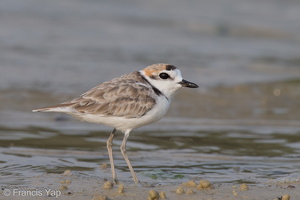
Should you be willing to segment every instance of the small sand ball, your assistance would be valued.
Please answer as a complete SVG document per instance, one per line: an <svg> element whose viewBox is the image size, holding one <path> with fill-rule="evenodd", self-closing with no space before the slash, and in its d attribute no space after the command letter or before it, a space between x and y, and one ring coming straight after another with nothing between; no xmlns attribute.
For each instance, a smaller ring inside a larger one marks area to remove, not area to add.
<svg viewBox="0 0 300 200"><path fill-rule="evenodd" d="M200 180L199 184L202 188L206 188L210 187L211 184L210 183L208 180Z"/></svg>
<svg viewBox="0 0 300 200"><path fill-rule="evenodd" d="M195 193L194 192L192 189L188 189L186 192L187 195L191 195Z"/></svg>
<svg viewBox="0 0 300 200"><path fill-rule="evenodd" d="M65 180L66 185L67 184L69 184L73 181L69 180Z"/></svg>
<svg viewBox="0 0 300 200"><path fill-rule="evenodd" d="M71 170L65 170L63 174L61 175L67 176L71 176L72 174Z"/></svg>
<svg viewBox="0 0 300 200"><path fill-rule="evenodd" d="M177 193L175 194L183 194L184 193L184 189L182 187L178 187L175 192Z"/></svg>
<svg viewBox="0 0 300 200"><path fill-rule="evenodd" d="M107 200L109 199L105 196L99 195L95 196L94 196L92 200Z"/></svg>
<svg viewBox="0 0 300 200"><path fill-rule="evenodd" d="M152 189L153 190L150 190L148 194L149 194L148 199L151 200L158 200L159 198L158 192L156 192L156 191Z"/></svg>
<svg viewBox="0 0 300 200"><path fill-rule="evenodd" d="M235 197L239 196L238 195L237 191L235 190L232 191L232 192Z"/></svg>
<svg viewBox="0 0 300 200"><path fill-rule="evenodd" d="M100 168L103 169L107 169L108 166L107 163L104 163L100 165Z"/></svg>
<svg viewBox="0 0 300 200"><path fill-rule="evenodd" d="M104 189L108 189L108 190L112 188L113 186L112 182L108 181L106 181L105 183L104 181L103 187Z"/></svg>
<svg viewBox="0 0 300 200"><path fill-rule="evenodd" d="M124 192L124 184L120 184L118 187L118 192L119 194L123 194Z"/></svg>
<svg viewBox="0 0 300 200"><path fill-rule="evenodd" d="M60 183L63 184L70 184L71 182L71 180L61 180Z"/></svg>
<svg viewBox="0 0 300 200"><path fill-rule="evenodd" d="M249 190L249 188L247 184L243 183L244 184L241 184L239 188L241 191L245 191Z"/></svg>
<svg viewBox="0 0 300 200"><path fill-rule="evenodd" d="M286 194L285 193L282 197L282 200L290 200L290 195Z"/></svg>
<svg viewBox="0 0 300 200"><path fill-rule="evenodd" d="M201 190L204 189L211 190L209 189L214 189L214 186L212 185L211 184L208 180L200 180L199 182L199 186L198 184L197 189Z"/></svg>
<svg viewBox="0 0 300 200"><path fill-rule="evenodd" d="M162 199L166 199L166 195L165 192L161 191L159 194L159 197Z"/></svg>
<svg viewBox="0 0 300 200"><path fill-rule="evenodd" d="M195 181L191 180L190 181L182 183L182 186L189 187L196 187L197 185Z"/></svg>
<svg viewBox="0 0 300 200"><path fill-rule="evenodd" d="M65 185L63 185L59 187L59 190L67 190L69 188Z"/></svg>

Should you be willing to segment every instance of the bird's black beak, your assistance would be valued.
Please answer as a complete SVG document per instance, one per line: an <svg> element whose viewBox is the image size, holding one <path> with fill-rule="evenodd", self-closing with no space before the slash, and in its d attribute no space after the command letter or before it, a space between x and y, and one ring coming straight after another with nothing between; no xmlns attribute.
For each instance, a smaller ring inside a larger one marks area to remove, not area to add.
<svg viewBox="0 0 300 200"><path fill-rule="evenodd" d="M198 88L199 86L197 84L187 81L183 79L181 82L178 83L180 84L184 87L193 88Z"/></svg>

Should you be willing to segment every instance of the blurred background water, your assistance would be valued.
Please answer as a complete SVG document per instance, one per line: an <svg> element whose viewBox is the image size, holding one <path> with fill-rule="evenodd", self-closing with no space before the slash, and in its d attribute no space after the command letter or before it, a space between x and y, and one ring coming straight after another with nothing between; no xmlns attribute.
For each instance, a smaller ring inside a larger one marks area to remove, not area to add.
<svg viewBox="0 0 300 200"><path fill-rule="evenodd" d="M25 181L30 177L48 172L61 173L66 169L74 170L86 175L95 175L101 178L110 178L110 171L98 169L100 164L108 162L105 142L111 130L107 127L79 122L60 114L31 113L32 109L57 103L76 97L90 88L100 83L122 74L141 69L151 64L162 62L173 64L181 69L184 78L200 85L198 90L182 90L175 99L167 117L158 123L134 131L129 138L128 152L134 166L142 180L152 180L176 181L189 178L206 178L215 182L240 182L261 183L272 179L279 180L284 179L299 180L300 122L300 75L300 2L293 0L282 1L262 0L222 0L200 1L159 0L149 1L130 0L122 1L78 0L11 0L1 2L0 13L0 162L1 184L31 184ZM129 178L128 170L118 150L123 134L118 134L115 143L117 169L123 172L118 174L125 179Z"/></svg>

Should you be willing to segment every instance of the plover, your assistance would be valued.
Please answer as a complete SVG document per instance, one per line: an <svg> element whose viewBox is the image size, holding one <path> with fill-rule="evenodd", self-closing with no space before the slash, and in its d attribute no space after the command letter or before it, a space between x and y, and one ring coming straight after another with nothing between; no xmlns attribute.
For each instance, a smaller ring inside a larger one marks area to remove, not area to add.
<svg viewBox="0 0 300 200"><path fill-rule="evenodd" d="M164 116L168 110L175 93L182 87L197 88L197 84L184 80L181 75L181 71L173 65L160 63L151 65L141 70L126 74L103 83L89 90L75 99L53 106L33 110L33 112L59 112L69 114L83 121L106 125L114 128L107 141L107 148L111 167L113 182L118 183L115 170L112 149L113 138L117 130L124 132L124 137L120 147L121 152L128 166L133 178L134 182L138 183L139 179L134 171L126 153L126 143L130 133L134 129L156 122Z"/></svg>

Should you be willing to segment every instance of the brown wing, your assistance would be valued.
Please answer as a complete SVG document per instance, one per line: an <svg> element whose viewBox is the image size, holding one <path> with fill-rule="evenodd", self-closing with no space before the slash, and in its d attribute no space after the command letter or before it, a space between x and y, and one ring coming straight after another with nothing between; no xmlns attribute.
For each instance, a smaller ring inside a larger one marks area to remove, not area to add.
<svg viewBox="0 0 300 200"><path fill-rule="evenodd" d="M148 112L153 106L156 103L154 98L154 92L151 86L141 78L140 72L133 72L133 73L124 75L118 78L103 83L81 95L80 97L70 101L62 103L60 106L67 105L78 112L98 115L123 117L130 118L134 118L142 116Z"/></svg>

